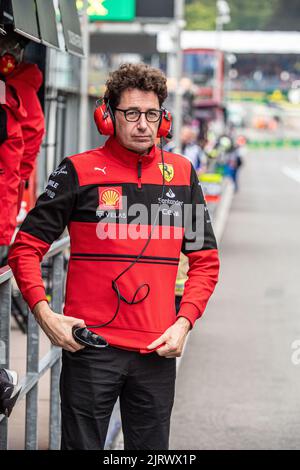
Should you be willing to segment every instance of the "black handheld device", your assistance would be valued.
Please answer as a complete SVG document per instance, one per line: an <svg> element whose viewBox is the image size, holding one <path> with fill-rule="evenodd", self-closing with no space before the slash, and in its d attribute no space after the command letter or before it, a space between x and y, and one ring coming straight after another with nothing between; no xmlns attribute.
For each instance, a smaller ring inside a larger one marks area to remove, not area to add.
<svg viewBox="0 0 300 470"><path fill-rule="evenodd" d="M74 326L72 330L73 338L74 336L75 341L87 347L91 347L93 348L100 349L108 346L107 342L103 337L92 332L85 327L78 327Z"/></svg>

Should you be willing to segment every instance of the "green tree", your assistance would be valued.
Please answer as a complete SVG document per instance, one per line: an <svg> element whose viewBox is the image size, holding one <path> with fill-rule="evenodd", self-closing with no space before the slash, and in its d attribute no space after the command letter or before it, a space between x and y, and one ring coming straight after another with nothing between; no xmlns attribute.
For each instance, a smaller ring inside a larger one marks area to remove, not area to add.
<svg viewBox="0 0 300 470"><path fill-rule="evenodd" d="M266 29L267 25L270 24L273 15L277 10L280 3L284 4L284 0L227 0L231 11L231 20L229 24L224 25L224 29L229 30L238 30L236 29L247 30ZM194 29L211 30L215 29L216 7L216 0L186 0L186 4L185 9L186 13L187 29ZM290 0L285 3L297 3L299 8L300 0ZM283 15L284 7L278 11L278 16ZM299 14L295 15L299 18Z"/></svg>
<svg viewBox="0 0 300 470"><path fill-rule="evenodd" d="M228 0L231 12L231 19L230 24L224 25L224 29L231 30L263 30L266 28L266 24L270 21L274 10L277 6L278 0Z"/></svg>
<svg viewBox="0 0 300 470"><path fill-rule="evenodd" d="M215 28L216 8L216 4L214 0L192 0L187 3L185 9L185 17L187 24L186 29L191 30L214 30Z"/></svg>

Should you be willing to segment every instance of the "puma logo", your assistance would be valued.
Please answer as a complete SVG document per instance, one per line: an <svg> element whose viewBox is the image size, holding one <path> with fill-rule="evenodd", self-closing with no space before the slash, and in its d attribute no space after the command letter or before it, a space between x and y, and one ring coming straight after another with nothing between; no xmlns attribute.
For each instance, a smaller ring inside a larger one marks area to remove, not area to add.
<svg viewBox="0 0 300 470"><path fill-rule="evenodd" d="M96 167L94 167L94 170L98 171L102 171L104 175L105 174L106 176L106 167L102 168Z"/></svg>

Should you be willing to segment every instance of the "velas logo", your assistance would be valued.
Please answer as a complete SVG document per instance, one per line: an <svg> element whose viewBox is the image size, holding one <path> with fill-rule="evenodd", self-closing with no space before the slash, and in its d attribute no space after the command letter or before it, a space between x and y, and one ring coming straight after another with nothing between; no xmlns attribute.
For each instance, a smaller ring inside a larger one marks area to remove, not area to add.
<svg viewBox="0 0 300 470"><path fill-rule="evenodd" d="M122 209L122 187L120 186L118 187L107 187L103 188L103 187L98 188L99 194L99 203L98 210L111 210Z"/></svg>
<svg viewBox="0 0 300 470"><path fill-rule="evenodd" d="M174 168L172 164L166 164L166 162L163 166L163 163L158 163L158 165L162 174L163 174L166 181L169 182L173 179L174 175Z"/></svg>

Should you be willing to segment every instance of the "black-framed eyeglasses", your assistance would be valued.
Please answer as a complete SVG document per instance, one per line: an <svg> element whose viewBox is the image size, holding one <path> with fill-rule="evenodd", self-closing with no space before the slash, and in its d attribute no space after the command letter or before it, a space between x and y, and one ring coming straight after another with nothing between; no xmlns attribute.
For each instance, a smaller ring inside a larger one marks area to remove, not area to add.
<svg viewBox="0 0 300 470"><path fill-rule="evenodd" d="M136 109L125 109L115 108L115 110L122 112L123 112L125 119L129 122L136 122L140 119L141 115L141 114L145 114L146 120L149 122L156 122L160 119L162 112L162 110L152 109L147 110L146 112L142 112Z"/></svg>

